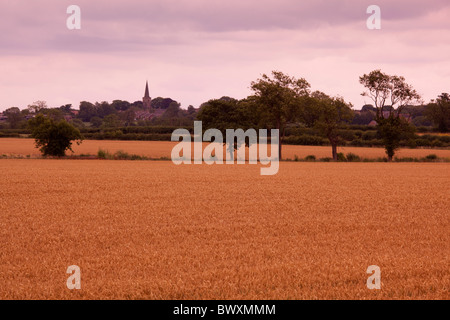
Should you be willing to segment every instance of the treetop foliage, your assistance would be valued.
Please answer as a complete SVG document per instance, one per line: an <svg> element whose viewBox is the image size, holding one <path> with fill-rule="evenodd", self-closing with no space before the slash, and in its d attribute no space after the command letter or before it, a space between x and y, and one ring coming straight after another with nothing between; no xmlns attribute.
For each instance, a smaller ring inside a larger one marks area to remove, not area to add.
<svg viewBox="0 0 450 320"><path fill-rule="evenodd" d="M371 98L375 104L377 115L377 117L385 117L384 112L386 106L389 106L389 114L393 113L396 105L397 107L397 116L401 113L403 107L416 103L421 103L421 97L411 85L407 84L405 78L401 76L391 76L382 72L381 70L375 70L360 77L359 82L368 90L360 94Z"/></svg>
<svg viewBox="0 0 450 320"><path fill-rule="evenodd" d="M39 114L28 122L29 129L31 130L31 135L35 140L36 147L39 148L44 156L57 156L59 157L64 156L66 151L69 150L73 152L72 147L72 141L77 140L77 144L80 144L83 138L79 130L64 120L56 121L53 119L40 114Z"/></svg>

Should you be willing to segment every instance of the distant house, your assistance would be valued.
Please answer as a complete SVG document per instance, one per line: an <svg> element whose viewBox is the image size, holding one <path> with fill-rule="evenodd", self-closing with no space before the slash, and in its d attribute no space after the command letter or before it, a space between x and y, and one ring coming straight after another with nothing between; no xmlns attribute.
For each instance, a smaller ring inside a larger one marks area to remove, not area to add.
<svg viewBox="0 0 450 320"><path fill-rule="evenodd" d="M142 111L140 110L135 112L135 120L149 120L155 117L155 114L152 113L148 111Z"/></svg>
<svg viewBox="0 0 450 320"><path fill-rule="evenodd" d="M411 115L407 113L402 113L398 116L400 116L400 118L404 119L408 122L410 123L412 122ZM389 117L390 113L389 111L384 111L383 114L383 118L385 118L385 119ZM368 125L369 126L375 127L377 124L376 120L372 120ZM395 116L395 113L394 114Z"/></svg>
<svg viewBox="0 0 450 320"><path fill-rule="evenodd" d="M64 115L64 119L69 122L70 121L71 121L75 118L76 118L79 113L79 110L70 110L70 114L66 114Z"/></svg>
<svg viewBox="0 0 450 320"><path fill-rule="evenodd" d="M149 111L145 110L140 110L135 112L135 120L152 120L150 119L161 117L165 110L161 109L154 109Z"/></svg>

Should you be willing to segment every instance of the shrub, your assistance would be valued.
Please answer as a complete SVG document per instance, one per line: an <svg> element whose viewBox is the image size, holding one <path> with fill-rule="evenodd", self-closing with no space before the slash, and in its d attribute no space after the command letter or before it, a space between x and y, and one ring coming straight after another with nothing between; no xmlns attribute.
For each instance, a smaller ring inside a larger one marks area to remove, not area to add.
<svg viewBox="0 0 450 320"><path fill-rule="evenodd" d="M361 159L358 155L351 153L349 153L346 155L347 161L352 162L360 162L361 160Z"/></svg>
<svg viewBox="0 0 450 320"><path fill-rule="evenodd" d="M130 160L149 160L149 158L145 156L135 155L137 154L133 154L130 156Z"/></svg>
<svg viewBox="0 0 450 320"><path fill-rule="evenodd" d="M424 161L428 162L437 161L439 159L437 155L435 154L429 154L431 155L427 155L424 159Z"/></svg>
<svg viewBox="0 0 450 320"><path fill-rule="evenodd" d="M112 156L109 152L102 149L99 149L97 155L98 158L101 159L111 159L112 157Z"/></svg>
<svg viewBox="0 0 450 320"><path fill-rule="evenodd" d="M409 157L406 157L402 158L395 158L395 161L398 162L418 162L418 159L416 158Z"/></svg>
<svg viewBox="0 0 450 320"><path fill-rule="evenodd" d="M347 160L344 154L342 153L338 153L337 156L337 161L340 162L346 162Z"/></svg>
<svg viewBox="0 0 450 320"><path fill-rule="evenodd" d="M305 157L305 161L313 162L316 161L316 156L314 155L309 155Z"/></svg>
<svg viewBox="0 0 450 320"><path fill-rule="evenodd" d="M131 159L131 157L128 153L121 150L117 151L114 155L114 159L121 160L127 160Z"/></svg>

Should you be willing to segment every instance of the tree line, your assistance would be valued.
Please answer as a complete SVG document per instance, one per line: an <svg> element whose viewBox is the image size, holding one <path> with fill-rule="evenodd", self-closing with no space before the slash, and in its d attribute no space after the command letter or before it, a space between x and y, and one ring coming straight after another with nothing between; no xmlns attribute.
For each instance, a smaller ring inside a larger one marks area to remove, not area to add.
<svg viewBox="0 0 450 320"><path fill-rule="evenodd" d="M45 102L39 100L21 111L17 108L7 109L3 114L10 128L28 128L36 138L35 128L40 126L33 119L40 115L39 119L49 118L55 125L67 120L75 130L88 132L94 139L97 133L91 131L96 129L104 131L121 127L127 128L140 127L169 126L174 127L191 126L195 119L203 121L203 129L215 128L221 130L243 128L279 129L280 135L279 154L282 155L282 146L290 132L297 128L314 130L331 144L333 160L337 160L337 146L345 141L345 128L363 118L374 122L378 140L382 142L390 162L403 141L414 136L415 129L413 119L424 118L431 122L441 132L448 132L450 128L450 97L448 93L444 93L426 105L421 103L419 93L400 76L386 74L377 69L360 77L359 81L366 91L362 93L373 101L373 105L366 105L359 113L352 110L352 105L339 96L333 97L323 92L311 90L311 86L306 79L293 77L275 70L269 75L264 74L258 79L251 83L252 95L240 100L228 97L208 100L197 109L191 106L186 110L181 109L178 102L169 98L157 98L152 101L152 106L162 111L159 117L148 119L137 119L137 115L142 111L142 100L132 103L121 100L115 100L111 103L106 102L92 103L85 101L81 102L79 110L74 110L70 104L55 108L48 108ZM113 134L121 136L124 130L122 129ZM294 139L288 138L286 143L292 143Z"/></svg>
<svg viewBox="0 0 450 320"><path fill-rule="evenodd" d="M82 129L89 127L96 128L116 128L122 126L132 126L189 125L195 118L196 110L193 106L189 106L187 110L182 109L177 101L170 98L165 98L159 97L152 100L152 106L163 111L161 115L157 117L140 119L137 115L144 110L142 101L138 101L131 103L124 100L114 100L111 104L105 101L92 103L87 101L80 102L79 109L75 110L71 104L64 105L57 108L49 108L45 101L37 101L22 110L16 107L9 108L4 111L3 115L6 125L0 126L0 129L10 128L11 129L23 129L27 128L27 121L38 114L42 114L51 118L57 121L65 119L77 128Z"/></svg>
<svg viewBox="0 0 450 320"><path fill-rule="evenodd" d="M327 139L332 148L332 158L337 161L337 147L343 140L341 134L344 126L352 123L355 116L352 106L341 97L333 97L319 91L312 91L306 79L302 78L296 78L274 70L270 76L265 74L251 84L253 95L241 100L231 98L210 100L202 106L197 117L204 122L204 130L215 128L221 130L243 128L257 128L278 129L280 133L279 156L282 157L282 145L284 141L287 129L291 127L299 127L314 128ZM415 129L408 114L408 110L412 110L421 103L420 96L414 88L406 82L404 77L386 74L377 69L360 77L359 82L365 89L362 95L370 98L374 104L368 112L373 112L377 133L386 151L388 161L392 161L395 152L401 145L402 140L414 137ZM450 128L450 104L449 95L445 93L427 105L427 114L442 132L448 132Z"/></svg>

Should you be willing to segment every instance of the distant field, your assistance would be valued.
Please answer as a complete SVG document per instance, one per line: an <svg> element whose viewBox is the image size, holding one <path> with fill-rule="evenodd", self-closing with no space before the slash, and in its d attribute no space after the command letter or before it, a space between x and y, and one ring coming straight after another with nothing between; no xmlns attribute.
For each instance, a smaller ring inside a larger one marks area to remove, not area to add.
<svg viewBox="0 0 450 320"><path fill-rule="evenodd" d="M100 147L113 153L120 150L133 154L155 158L165 157L170 158L172 148L178 143L174 142L148 141L119 141L97 140L86 140L80 146L74 145L75 154L89 154L96 155ZM40 155L39 150L35 148L33 139L2 138L0 141L0 155L5 154L9 155L13 154L26 155ZM314 155L318 158L331 157L331 147L311 146L303 146L283 145L283 159L293 159L297 155L300 159L310 155ZM430 149L400 149L395 156L402 157L424 157L430 154L435 154L440 157L445 158L450 158L450 150ZM340 147L337 151L346 154L351 152L365 158L377 158L385 156L385 151L381 148Z"/></svg>
<svg viewBox="0 0 450 320"><path fill-rule="evenodd" d="M448 271L449 253L450 163L281 163L278 175L268 177L260 176L258 166L195 165L176 166L166 161L0 160L0 299L338 299L449 299L450 275ZM129 152L162 152L171 146L163 143L87 142L79 152L95 152L97 147L120 148L131 145ZM374 292L366 288L366 270L371 264L381 267L382 289ZM82 290L69 291L66 287L68 265L80 265ZM30 153L24 146L28 141L20 141L15 152ZM4 139L0 143L5 153Z"/></svg>

